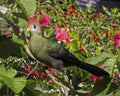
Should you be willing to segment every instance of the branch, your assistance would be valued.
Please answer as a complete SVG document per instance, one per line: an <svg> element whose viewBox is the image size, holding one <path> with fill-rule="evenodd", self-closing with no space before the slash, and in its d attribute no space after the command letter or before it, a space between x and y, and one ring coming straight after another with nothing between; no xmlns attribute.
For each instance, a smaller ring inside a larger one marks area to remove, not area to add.
<svg viewBox="0 0 120 96"><path fill-rule="evenodd" d="M68 96L69 94L70 89L66 86L60 82L56 81L56 77L52 75L49 71L45 70L48 75L53 81L53 82L64 89L64 92L65 96Z"/></svg>
<svg viewBox="0 0 120 96"><path fill-rule="evenodd" d="M27 74L26 78L28 78L33 71L37 68L38 64L39 63L37 63L34 68L30 71L31 72Z"/></svg>

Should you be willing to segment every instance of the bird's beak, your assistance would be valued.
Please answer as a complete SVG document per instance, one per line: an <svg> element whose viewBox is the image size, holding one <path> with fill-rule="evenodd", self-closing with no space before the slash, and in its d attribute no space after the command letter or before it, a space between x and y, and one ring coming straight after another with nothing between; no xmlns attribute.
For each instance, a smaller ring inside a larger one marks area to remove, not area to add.
<svg viewBox="0 0 120 96"><path fill-rule="evenodd" d="M30 32L30 29L28 28L27 27L26 32Z"/></svg>

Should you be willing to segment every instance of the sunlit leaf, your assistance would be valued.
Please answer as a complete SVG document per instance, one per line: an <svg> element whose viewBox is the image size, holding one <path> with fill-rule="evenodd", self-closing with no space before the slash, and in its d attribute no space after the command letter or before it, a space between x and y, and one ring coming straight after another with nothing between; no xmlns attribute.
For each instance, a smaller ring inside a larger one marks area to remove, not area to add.
<svg viewBox="0 0 120 96"><path fill-rule="evenodd" d="M5 76L3 76L5 84L10 88L16 93L20 93L22 91L26 84L26 79L23 77L18 77L12 78Z"/></svg>

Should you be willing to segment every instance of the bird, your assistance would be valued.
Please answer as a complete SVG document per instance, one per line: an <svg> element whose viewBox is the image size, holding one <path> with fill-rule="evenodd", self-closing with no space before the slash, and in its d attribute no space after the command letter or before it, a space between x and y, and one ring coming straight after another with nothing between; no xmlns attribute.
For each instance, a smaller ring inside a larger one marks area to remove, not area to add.
<svg viewBox="0 0 120 96"><path fill-rule="evenodd" d="M81 61L67 49L65 47L58 43L53 40L45 38L43 35L43 33L41 31L41 27L37 19L38 18L30 17L28 21L27 30L28 31L29 31L31 35L30 39L28 43L28 47L30 50L33 56L38 60L50 67L52 67L58 70L64 70L64 67L70 67L75 66L82 69L87 71L96 76L109 76L109 73L106 71L94 65L87 63Z"/></svg>

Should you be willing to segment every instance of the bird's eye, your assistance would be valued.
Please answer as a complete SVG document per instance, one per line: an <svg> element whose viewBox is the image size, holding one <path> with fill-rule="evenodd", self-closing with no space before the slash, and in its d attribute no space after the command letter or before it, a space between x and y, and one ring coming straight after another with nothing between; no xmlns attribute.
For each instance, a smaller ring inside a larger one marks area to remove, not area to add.
<svg viewBox="0 0 120 96"><path fill-rule="evenodd" d="M36 25L35 25L32 27L36 28Z"/></svg>

